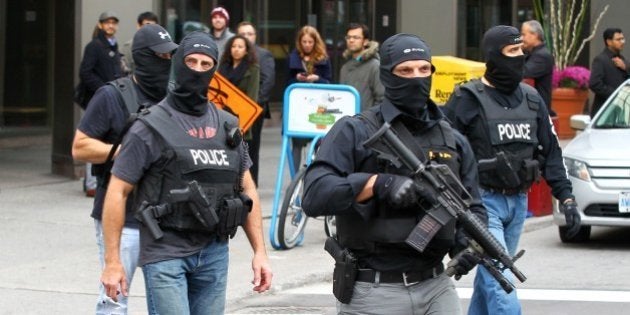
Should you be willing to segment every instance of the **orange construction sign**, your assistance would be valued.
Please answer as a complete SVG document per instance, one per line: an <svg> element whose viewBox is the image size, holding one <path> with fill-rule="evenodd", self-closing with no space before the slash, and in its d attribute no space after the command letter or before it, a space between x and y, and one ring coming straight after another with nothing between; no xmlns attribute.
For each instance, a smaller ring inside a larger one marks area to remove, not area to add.
<svg viewBox="0 0 630 315"><path fill-rule="evenodd" d="M207 99L212 102L220 108L232 113L239 118L239 125L243 132L246 132L263 112L263 108L259 106L256 102L251 99L243 92L239 88L235 86L224 77L218 73L215 73L209 85Z"/></svg>

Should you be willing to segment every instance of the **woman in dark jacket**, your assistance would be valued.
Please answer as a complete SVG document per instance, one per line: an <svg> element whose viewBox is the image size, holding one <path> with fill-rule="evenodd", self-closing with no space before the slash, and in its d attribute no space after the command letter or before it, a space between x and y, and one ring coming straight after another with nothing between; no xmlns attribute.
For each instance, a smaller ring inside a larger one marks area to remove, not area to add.
<svg viewBox="0 0 630 315"><path fill-rule="evenodd" d="M325 45L318 31L313 27L308 25L301 28L296 37L296 48L289 54L288 61L289 68L288 85L298 82L309 83L331 83L332 79L332 72L330 60L327 55Z"/></svg>
<svg viewBox="0 0 630 315"><path fill-rule="evenodd" d="M226 42L226 49L221 58L218 72L236 86L256 103L257 101L260 84L260 68L256 56L254 46L246 39L240 35L235 35Z"/></svg>
<svg viewBox="0 0 630 315"><path fill-rule="evenodd" d="M320 83L327 84L332 82L332 70L330 60L327 55L325 45L318 31L313 27L308 25L301 28L296 37L296 48L288 55L288 66L289 70L287 86L294 83ZM310 140L308 139L292 138L292 154L295 171L299 168L301 161L302 150Z"/></svg>
<svg viewBox="0 0 630 315"><path fill-rule="evenodd" d="M218 71L222 75L243 92L254 102L258 102L258 97L260 85L260 68L255 51L255 46L244 37L240 35L235 35L226 42L225 49L221 58ZM253 163L249 170L255 172L256 184L259 162L259 153L250 151L249 154ZM249 148L252 148L251 142L254 141L250 130L248 130L244 137L247 143Z"/></svg>

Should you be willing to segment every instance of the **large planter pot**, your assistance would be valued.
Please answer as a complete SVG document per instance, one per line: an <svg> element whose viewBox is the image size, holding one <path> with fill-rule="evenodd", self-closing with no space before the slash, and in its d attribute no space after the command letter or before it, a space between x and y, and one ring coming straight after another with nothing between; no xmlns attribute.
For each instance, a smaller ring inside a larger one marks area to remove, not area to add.
<svg viewBox="0 0 630 315"><path fill-rule="evenodd" d="M570 126L570 119L572 115L582 114L585 103L588 98L588 91L584 90L569 88L556 88L552 90L552 99L551 103L553 110L558 114L558 123L559 127L557 130L558 137L561 139L572 139L575 135L575 131Z"/></svg>

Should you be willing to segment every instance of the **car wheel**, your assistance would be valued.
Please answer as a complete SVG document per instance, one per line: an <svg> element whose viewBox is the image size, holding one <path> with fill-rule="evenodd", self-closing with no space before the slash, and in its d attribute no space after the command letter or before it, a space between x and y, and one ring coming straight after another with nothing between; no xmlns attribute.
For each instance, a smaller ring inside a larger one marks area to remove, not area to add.
<svg viewBox="0 0 630 315"><path fill-rule="evenodd" d="M591 230L591 226L581 226L579 232L574 236L570 238L567 235L567 227L563 226L559 226L558 228L559 230L559 234L560 238L563 243L576 243L585 242L589 240Z"/></svg>

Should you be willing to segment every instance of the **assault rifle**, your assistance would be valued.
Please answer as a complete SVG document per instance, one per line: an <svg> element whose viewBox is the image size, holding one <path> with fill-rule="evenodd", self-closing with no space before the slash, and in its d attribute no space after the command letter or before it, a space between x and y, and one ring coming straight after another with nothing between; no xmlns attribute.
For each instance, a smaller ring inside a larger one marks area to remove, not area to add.
<svg viewBox="0 0 630 315"><path fill-rule="evenodd" d="M498 241L488 230L485 225L468 209L472 198L460 181L446 165L427 162L425 166L410 149L406 147L391 127L386 121L383 126L370 138L362 144L376 151L382 157L388 160L398 167L403 165L412 171L411 178L418 183L431 190L438 202L434 205L421 205L426 214L408 236L406 243L422 253L428 244L441 227L447 224L451 219L455 218L470 237L468 251L479 258L479 263L488 269L491 274L501 285L505 291L509 293L514 289L514 285L502 275L502 271L510 269L521 283L527 279L513 263L524 254L523 249L512 258ZM457 263L457 255L448 265L447 274L455 275L454 267Z"/></svg>

